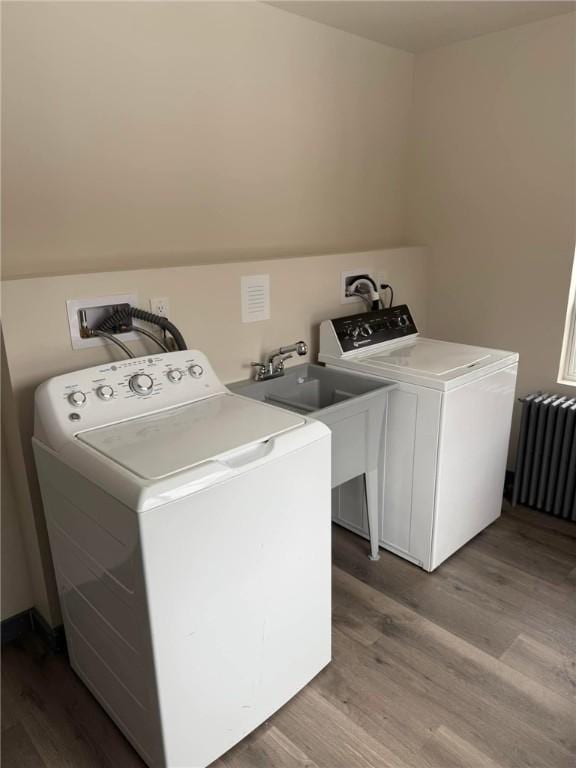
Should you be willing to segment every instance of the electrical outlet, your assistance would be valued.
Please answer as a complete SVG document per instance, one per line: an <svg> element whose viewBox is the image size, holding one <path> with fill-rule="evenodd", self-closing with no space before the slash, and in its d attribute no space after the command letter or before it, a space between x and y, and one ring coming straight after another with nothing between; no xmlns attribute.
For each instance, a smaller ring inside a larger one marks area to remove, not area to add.
<svg viewBox="0 0 576 768"><path fill-rule="evenodd" d="M377 280L377 286L379 291L381 291L384 284L389 284L389 277L387 272L383 271L378 273Z"/></svg>
<svg viewBox="0 0 576 768"><path fill-rule="evenodd" d="M385 285L390 285L390 278L388 272L383 271L378 273L377 281L378 291L380 295L381 299L382 306L387 307L391 305L393 297L393 293L389 290L384 290L383 287Z"/></svg>
<svg viewBox="0 0 576 768"><path fill-rule="evenodd" d="M368 269L357 268L357 269L341 273L341 289L340 294L341 300L341 304L356 303L363 303L362 299L358 296L354 295L348 297L347 292L348 286L361 277L366 277L374 280L374 277Z"/></svg>
<svg viewBox="0 0 576 768"><path fill-rule="evenodd" d="M150 311L155 314L162 317L169 317L169 299L166 297L161 297L157 298L150 298Z"/></svg>

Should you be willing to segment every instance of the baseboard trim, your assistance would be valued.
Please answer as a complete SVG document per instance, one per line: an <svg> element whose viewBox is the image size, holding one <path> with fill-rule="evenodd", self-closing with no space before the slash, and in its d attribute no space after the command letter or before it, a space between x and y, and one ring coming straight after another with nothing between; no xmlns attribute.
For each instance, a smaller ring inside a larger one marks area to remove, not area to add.
<svg viewBox="0 0 576 768"><path fill-rule="evenodd" d="M1 642L2 646L12 642L33 629L32 628L31 609L29 609L1 621Z"/></svg>
<svg viewBox="0 0 576 768"><path fill-rule="evenodd" d="M507 469L505 477L504 498L510 501L512 500L515 475L514 470Z"/></svg>
<svg viewBox="0 0 576 768"><path fill-rule="evenodd" d="M35 608L32 608L20 613L6 619L1 622L1 640L2 646L15 641L30 632L35 632L39 635L50 650L55 653L63 653L66 649L66 645L63 625L52 628Z"/></svg>
<svg viewBox="0 0 576 768"><path fill-rule="evenodd" d="M31 619L33 630L40 635L51 650L56 653L61 653L66 651L66 643L64 629L63 625L59 625L55 627L51 627L36 609L32 607L31 612Z"/></svg>

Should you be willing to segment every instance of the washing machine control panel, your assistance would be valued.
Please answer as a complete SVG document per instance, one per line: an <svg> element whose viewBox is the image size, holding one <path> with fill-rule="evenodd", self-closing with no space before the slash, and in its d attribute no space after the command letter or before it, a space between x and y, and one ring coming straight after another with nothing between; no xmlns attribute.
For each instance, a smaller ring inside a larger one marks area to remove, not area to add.
<svg viewBox="0 0 576 768"><path fill-rule="evenodd" d="M42 412L48 430L62 438L86 430L180 405L227 391L216 375L204 354L195 350L185 350L117 361L55 377L46 382L38 388L36 395L38 413Z"/></svg>
<svg viewBox="0 0 576 768"><path fill-rule="evenodd" d="M335 319L331 321L333 328L343 352L347 352L373 346L384 342L398 340L408 336L417 334L418 332L408 306L404 304L389 308Z"/></svg>

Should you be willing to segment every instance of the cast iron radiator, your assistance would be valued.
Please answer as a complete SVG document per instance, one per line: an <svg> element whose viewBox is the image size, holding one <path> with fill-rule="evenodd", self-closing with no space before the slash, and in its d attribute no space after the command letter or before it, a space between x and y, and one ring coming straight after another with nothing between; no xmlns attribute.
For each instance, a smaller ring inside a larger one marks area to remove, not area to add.
<svg viewBox="0 0 576 768"><path fill-rule="evenodd" d="M522 405L520 431L515 472L512 504L521 503L566 519L576 521L576 398L538 392L519 399Z"/></svg>

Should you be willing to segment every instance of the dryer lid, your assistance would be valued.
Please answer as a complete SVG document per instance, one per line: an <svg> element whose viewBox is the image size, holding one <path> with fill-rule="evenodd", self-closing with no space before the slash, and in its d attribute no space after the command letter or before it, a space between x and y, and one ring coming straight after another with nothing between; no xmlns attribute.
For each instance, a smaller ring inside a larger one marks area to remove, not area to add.
<svg viewBox="0 0 576 768"><path fill-rule="evenodd" d="M297 415L272 406L228 393L213 396L192 403L77 434L77 439L138 476L151 480L163 478L244 446L265 441L281 433L304 424L305 420Z"/></svg>
<svg viewBox="0 0 576 768"><path fill-rule="evenodd" d="M467 369L493 361L494 357L491 350L454 343L418 338L412 343L395 346L385 351L374 352L361 358L362 362L372 364L399 368L426 376L440 377L465 373Z"/></svg>

